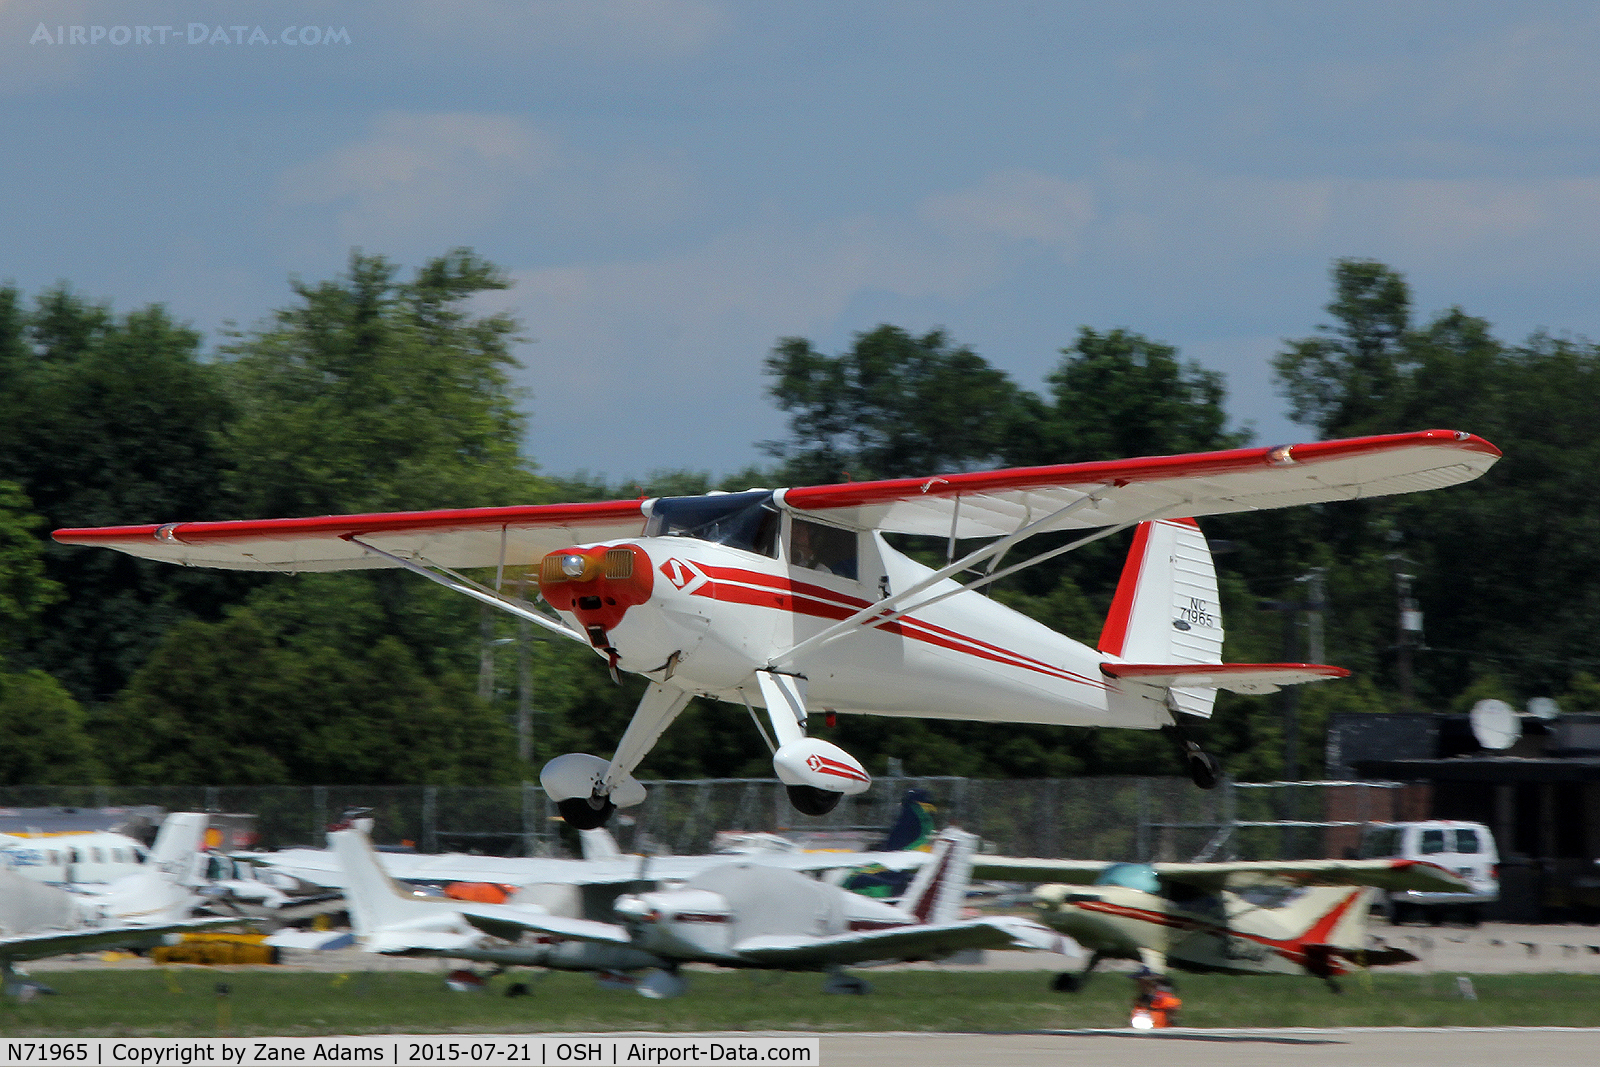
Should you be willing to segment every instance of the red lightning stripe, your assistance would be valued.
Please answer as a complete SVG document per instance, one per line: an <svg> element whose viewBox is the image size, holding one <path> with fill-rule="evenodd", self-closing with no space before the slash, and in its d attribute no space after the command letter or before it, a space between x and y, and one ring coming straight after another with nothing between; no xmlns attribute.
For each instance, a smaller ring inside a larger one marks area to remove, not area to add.
<svg viewBox="0 0 1600 1067"><path fill-rule="evenodd" d="M868 606L869 602L810 584L739 568L701 565L712 582L697 589L694 595L707 596L721 601L791 611L798 614L831 620L841 620ZM882 630L929 644L1042 674L1058 679L1101 689L1109 688L1105 680L1091 678L908 615L894 621L876 624Z"/></svg>

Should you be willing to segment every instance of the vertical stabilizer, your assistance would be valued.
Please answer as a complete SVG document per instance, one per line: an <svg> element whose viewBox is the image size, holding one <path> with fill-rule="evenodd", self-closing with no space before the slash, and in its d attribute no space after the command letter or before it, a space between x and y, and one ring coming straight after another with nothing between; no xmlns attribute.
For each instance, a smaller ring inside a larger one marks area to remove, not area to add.
<svg viewBox="0 0 1600 1067"><path fill-rule="evenodd" d="M1217 581L1209 545L1193 519L1177 519L1139 524L1098 644L1099 651L1126 662L1156 664L1220 663L1223 637ZM1215 699L1215 689L1174 688L1170 691L1180 711L1208 718Z"/></svg>
<svg viewBox="0 0 1600 1067"><path fill-rule="evenodd" d="M169 879L186 883L193 880L194 857L201 850L208 821L206 813L186 812L173 812L164 817L150 851L150 864Z"/></svg>
<svg viewBox="0 0 1600 1067"><path fill-rule="evenodd" d="M973 854L979 839L974 835L951 826L935 837L928 861L920 868L899 904L902 909L912 914L920 923L933 924L954 922L959 916L971 878Z"/></svg>
<svg viewBox="0 0 1600 1067"><path fill-rule="evenodd" d="M1377 891L1370 887L1307 887L1299 898L1290 903L1283 921L1291 929L1301 931L1299 938L1304 944L1323 944L1349 949L1365 948L1368 910L1371 900Z"/></svg>
<svg viewBox="0 0 1600 1067"><path fill-rule="evenodd" d="M352 928L358 937L366 939L385 928L436 910L438 905L417 899L414 895L401 889L381 866L376 853L366 835L358 829L329 832L328 840L345 874L345 892Z"/></svg>

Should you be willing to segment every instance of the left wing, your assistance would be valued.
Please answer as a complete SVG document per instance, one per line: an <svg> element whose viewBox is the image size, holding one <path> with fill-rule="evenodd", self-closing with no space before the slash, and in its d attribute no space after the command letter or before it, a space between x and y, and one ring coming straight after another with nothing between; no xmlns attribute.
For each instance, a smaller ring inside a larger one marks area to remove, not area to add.
<svg viewBox="0 0 1600 1067"><path fill-rule="evenodd" d="M1037 948L1072 956L1081 954L1076 943L1028 920L1009 916L994 916L942 924L912 925L894 929L816 937L773 935L748 939L733 946L734 952L744 960L768 966L799 969L887 960L938 959L967 949Z"/></svg>

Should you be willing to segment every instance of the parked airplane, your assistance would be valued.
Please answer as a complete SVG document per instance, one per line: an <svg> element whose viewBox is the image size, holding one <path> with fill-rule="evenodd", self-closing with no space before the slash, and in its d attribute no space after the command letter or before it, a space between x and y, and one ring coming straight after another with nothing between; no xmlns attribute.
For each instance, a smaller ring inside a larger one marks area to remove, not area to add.
<svg viewBox="0 0 1600 1067"><path fill-rule="evenodd" d="M1368 908L1377 889L1455 891L1466 883L1454 873L1430 863L1406 860L1333 860L1212 863L1102 863L1065 860L983 857L978 868L983 877L1052 881L1036 890L1033 901L1043 922L1071 936L1092 953L1084 971L1059 975L1053 988L1075 992L1098 963L1107 958L1135 959L1158 975L1170 966L1201 972L1307 974L1322 978L1337 992L1336 978L1356 966L1387 965L1416 959L1403 949L1369 945L1366 930Z"/></svg>
<svg viewBox="0 0 1600 1067"><path fill-rule="evenodd" d="M162 943L166 936L221 925L237 925L236 918L191 919L187 916L195 899L152 869L133 874L92 895L68 892L21 876L9 870L0 870L0 978L8 995L24 994L33 985L19 979L15 966L18 962L103 948L146 948Z"/></svg>
<svg viewBox="0 0 1600 1067"><path fill-rule="evenodd" d="M833 743L807 734L810 717L845 713L1172 730L1199 785L1214 784L1218 768L1185 728L1209 716L1217 688L1256 694L1348 673L1334 666L1295 664L1224 664L1215 578L1207 545L1192 517L1379 496L1455 485L1481 475L1500 455L1494 445L1461 431L1429 431L1274 447L675 498L400 513L57 530L60 543L104 547L180 565L288 572L401 567L592 648L613 670L643 674L652 682L610 759L572 752L546 763L540 781L571 825L592 828L646 796L633 771L694 695L766 709L774 769L798 811L819 816L871 784L861 763ZM1080 644L977 593L981 586L1110 534L1137 526L1134 548L1096 649ZM947 566L928 569L887 544L887 533L934 536L947 542ZM507 567L532 571L553 615L499 591ZM1002 569L1000 560L1022 541L1042 533L1082 534L1074 540ZM476 567L495 567L494 588L459 573ZM958 556L959 541L987 538L982 547Z"/></svg>
<svg viewBox="0 0 1600 1067"><path fill-rule="evenodd" d="M623 895L615 903L618 925L562 916L518 900L498 905L419 897L399 887L383 870L364 833L358 830L335 831L328 836L345 869L352 924L366 950L388 954L443 957L495 964L597 972L617 981L627 972L647 972L628 984L647 997L673 997L687 988L678 967L690 961L732 967L828 972L827 991L861 993L871 987L841 970L844 965L886 960L933 959L971 948L1034 948L1077 956L1077 946L1034 921L1006 915L959 919L976 837L951 828L938 836L931 854L899 907L882 903L790 871L745 861L725 862L686 881L680 887Z"/></svg>
<svg viewBox="0 0 1600 1067"><path fill-rule="evenodd" d="M69 833L42 835L7 835L0 843L0 866L30 880L49 884L90 883L106 883L140 870L148 857L148 851L142 843L130 837L114 832L96 831L84 833Z"/></svg>
<svg viewBox="0 0 1600 1067"><path fill-rule="evenodd" d="M579 832L584 858L482 856L456 853L432 854L380 851L379 862L389 876L408 883L444 886L453 883L486 884L512 888L536 884L560 884L586 897L587 911L572 914L609 914L611 899L622 887L640 888L643 856L622 854L608 831L596 828ZM931 809L922 790L911 790L903 800L898 821L873 852L853 852L758 849L737 854L761 865L839 878L865 867L906 873L921 866L928 856L926 833L931 827ZM273 873L323 887L345 888L344 870L335 854L329 849L293 848L269 853L243 854L239 857ZM650 881L685 879L738 857L728 854L650 856L647 864ZM347 813L346 824L370 833L371 821L357 813Z"/></svg>

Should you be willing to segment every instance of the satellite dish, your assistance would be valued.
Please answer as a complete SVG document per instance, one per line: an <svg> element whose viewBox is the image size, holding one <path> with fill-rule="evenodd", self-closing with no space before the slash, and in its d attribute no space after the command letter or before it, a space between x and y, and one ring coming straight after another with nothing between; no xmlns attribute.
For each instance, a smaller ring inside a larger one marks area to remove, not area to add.
<svg viewBox="0 0 1600 1067"><path fill-rule="evenodd" d="M1521 724L1513 708L1504 701L1493 699L1481 700L1473 706L1470 713L1470 722L1473 733L1480 746L1486 749L1502 750L1511 747L1521 737Z"/></svg>
<svg viewBox="0 0 1600 1067"><path fill-rule="evenodd" d="M1554 699L1547 697L1534 697L1527 702L1526 712L1529 717L1547 721L1557 718L1560 713L1559 705Z"/></svg>

